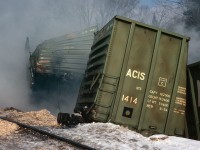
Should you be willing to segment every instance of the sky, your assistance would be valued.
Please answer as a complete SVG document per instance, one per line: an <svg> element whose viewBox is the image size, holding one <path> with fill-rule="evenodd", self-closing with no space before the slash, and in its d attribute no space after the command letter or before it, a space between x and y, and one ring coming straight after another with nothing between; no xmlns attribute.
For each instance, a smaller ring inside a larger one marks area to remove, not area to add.
<svg viewBox="0 0 200 150"><path fill-rule="evenodd" d="M154 4L153 0L140 0L140 3L143 5L153 6Z"/></svg>

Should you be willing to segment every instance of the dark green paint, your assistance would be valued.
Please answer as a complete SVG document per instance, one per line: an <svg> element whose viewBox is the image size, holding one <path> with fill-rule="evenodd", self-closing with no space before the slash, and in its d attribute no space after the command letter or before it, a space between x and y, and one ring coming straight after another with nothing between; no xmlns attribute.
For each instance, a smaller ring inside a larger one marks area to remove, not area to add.
<svg viewBox="0 0 200 150"><path fill-rule="evenodd" d="M104 122L111 121L118 124L122 124L143 133L147 131L148 134L157 133L164 133L170 135L179 135L183 136L184 132L184 125L185 113L184 115L186 96L186 80L184 72L186 73L187 51L189 38L175 33L168 32L164 30L140 23L120 16L116 16L106 25L102 29L96 33L90 55L84 79L83 79L75 109L78 112L89 112L88 114L91 120ZM176 94L178 90L183 93ZM180 103L176 102L178 96ZM161 100L165 101L160 104Z"/></svg>

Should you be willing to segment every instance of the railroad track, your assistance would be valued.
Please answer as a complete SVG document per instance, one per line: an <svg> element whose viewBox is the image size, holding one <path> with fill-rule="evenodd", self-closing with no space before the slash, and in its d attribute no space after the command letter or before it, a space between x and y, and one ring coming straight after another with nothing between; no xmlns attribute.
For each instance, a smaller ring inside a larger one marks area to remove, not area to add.
<svg viewBox="0 0 200 150"><path fill-rule="evenodd" d="M22 123L16 121L12 119L0 116L0 119L13 123L14 123L23 128L29 129L36 132L41 134L44 135L45 135L54 139L65 142L72 145L77 147L80 148L90 150L95 150L95 149L86 145L84 145L82 144L67 138L63 137L60 136L55 134L49 133L49 132L42 129L38 128L34 126L32 126Z"/></svg>

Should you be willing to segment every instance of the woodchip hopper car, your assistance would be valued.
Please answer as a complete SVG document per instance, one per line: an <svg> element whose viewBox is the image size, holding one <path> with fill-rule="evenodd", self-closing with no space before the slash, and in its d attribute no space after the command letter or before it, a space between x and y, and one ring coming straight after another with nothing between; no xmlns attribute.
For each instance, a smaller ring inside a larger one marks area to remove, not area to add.
<svg viewBox="0 0 200 150"><path fill-rule="evenodd" d="M169 135L173 135L184 136L185 132L185 118L186 96L186 70L189 38L185 36L154 27L126 18L120 16L116 16L106 25L99 31L95 35L84 77L80 89L75 109L74 110L82 115L86 122L95 121L106 122L110 121L114 123L124 125L145 135L150 135L156 133L161 133ZM66 119L65 115L59 114L58 119L59 124Z"/></svg>

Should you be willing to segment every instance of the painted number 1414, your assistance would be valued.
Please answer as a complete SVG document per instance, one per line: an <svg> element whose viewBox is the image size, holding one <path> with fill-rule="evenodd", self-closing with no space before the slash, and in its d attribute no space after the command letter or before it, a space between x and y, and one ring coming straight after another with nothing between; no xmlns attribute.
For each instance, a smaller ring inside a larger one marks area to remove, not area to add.
<svg viewBox="0 0 200 150"><path fill-rule="evenodd" d="M134 98L130 96L125 96L123 93L122 100L123 101L130 103L137 104L138 100L137 98Z"/></svg>

